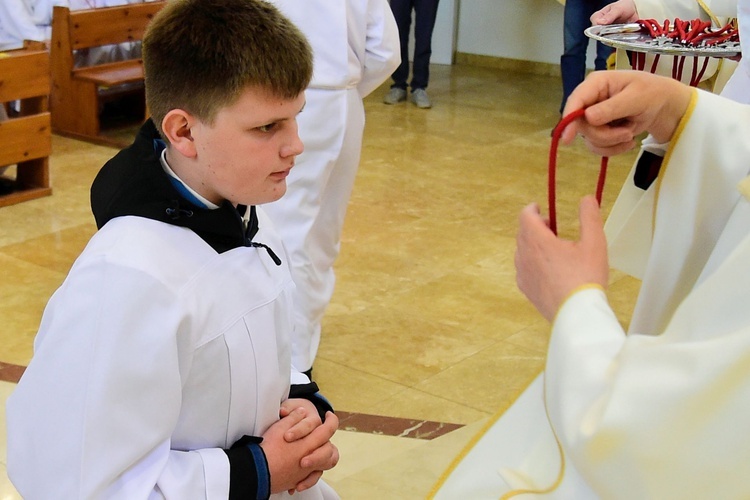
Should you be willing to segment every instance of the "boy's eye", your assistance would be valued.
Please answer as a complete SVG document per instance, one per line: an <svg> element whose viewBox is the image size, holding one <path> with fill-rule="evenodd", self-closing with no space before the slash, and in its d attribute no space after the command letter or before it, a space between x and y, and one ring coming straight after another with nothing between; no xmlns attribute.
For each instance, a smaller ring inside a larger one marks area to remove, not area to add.
<svg viewBox="0 0 750 500"><path fill-rule="evenodd" d="M271 123L269 124L263 125L257 128L262 132L269 132L273 130L273 128L275 128L277 124L275 123Z"/></svg>

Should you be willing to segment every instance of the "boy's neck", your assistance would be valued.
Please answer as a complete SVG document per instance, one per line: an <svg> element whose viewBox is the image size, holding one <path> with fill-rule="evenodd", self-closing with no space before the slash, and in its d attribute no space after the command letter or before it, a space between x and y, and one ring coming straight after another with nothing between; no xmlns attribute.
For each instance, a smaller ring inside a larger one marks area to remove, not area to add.
<svg viewBox="0 0 750 500"><path fill-rule="evenodd" d="M174 165L169 159L169 147L167 146L161 151L160 158L161 166L170 178L178 191L185 198L191 203L201 208L214 209L219 208L219 205L207 199L190 186L188 182L184 179L184 175L180 175L173 166Z"/></svg>

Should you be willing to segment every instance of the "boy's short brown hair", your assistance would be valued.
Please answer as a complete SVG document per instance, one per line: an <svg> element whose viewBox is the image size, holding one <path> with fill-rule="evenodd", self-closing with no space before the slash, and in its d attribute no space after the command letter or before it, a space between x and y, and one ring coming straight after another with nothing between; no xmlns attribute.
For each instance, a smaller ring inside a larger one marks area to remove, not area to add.
<svg viewBox="0 0 750 500"><path fill-rule="evenodd" d="M171 109L184 109L206 123L211 123L220 109L233 103L246 88L256 87L274 97L294 98L304 91L312 76L312 50L303 34L271 4L263 0L171 0L150 22L142 42L147 103L155 125L160 132L162 119Z"/></svg>

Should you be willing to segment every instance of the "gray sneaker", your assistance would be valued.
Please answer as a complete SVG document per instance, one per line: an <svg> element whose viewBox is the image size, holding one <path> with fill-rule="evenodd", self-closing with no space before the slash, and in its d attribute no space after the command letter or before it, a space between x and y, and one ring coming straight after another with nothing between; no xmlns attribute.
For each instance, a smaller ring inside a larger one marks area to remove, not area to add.
<svg viewBox="0 0 750 500"><path fill-rule="evenodd" d="M425 89L415 89L411 94L411 101L419 108L424 109L431 108L432 104L427 93Z"/></svg>
<svg viewBox="0 0 750 500"><path fill-rule="evenodd" d="M388 93L385 97L383 102L386 104L395 104L406 100L407 93L406 90L398 87L392 87Z"/></svg>

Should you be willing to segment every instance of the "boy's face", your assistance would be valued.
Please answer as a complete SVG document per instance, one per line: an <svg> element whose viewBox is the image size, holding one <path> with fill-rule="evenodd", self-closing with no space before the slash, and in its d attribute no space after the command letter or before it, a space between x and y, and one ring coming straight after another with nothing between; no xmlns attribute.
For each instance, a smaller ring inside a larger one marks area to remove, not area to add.
<svg viewBox="0 0 750 500"><path fill-rule="evenodd" d="M295 157L303 151L303 145L298 135L296 117L305 104L304 93L290 100L273 97L255 88L247 88L235 103L220 110L211 126L200 121L191 131L195 145L200 172L200 186L190 186L211 201L218 204L226 199L234 204L257 205L277 200L286 192L286 178L294 165Z"/></svg>

